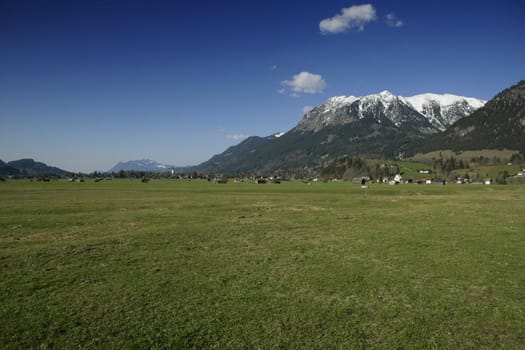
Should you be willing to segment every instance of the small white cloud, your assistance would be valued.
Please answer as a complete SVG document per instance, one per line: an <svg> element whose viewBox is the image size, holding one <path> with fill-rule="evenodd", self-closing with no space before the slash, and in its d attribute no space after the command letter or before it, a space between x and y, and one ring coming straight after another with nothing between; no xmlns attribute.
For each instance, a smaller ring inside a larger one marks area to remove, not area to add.
<svg viewBox="0 0 525 350"><path fill-rule="evenodd" d="M319 23L319 27L322 34L333 34L345 32L354 29L360 31L364 31L364 25L375 20L376 20L376 11L372 4L365 4L363 5L356 5L342 9L340 13L330 18L325 18Z"/></svg>
<svg viewBox="0 0 525 350"><path fill-rule="evenodd" d="M278 69L278 66L276 65L272 65L270 68L271 71L274 71Z"/></svg>
<svg viewBox="0 0 525 350"><path fill-rule="evenodd" d="M227 137L225 138L232 140L238 141L246 139L250 135L242 134L229 134L224 136Z"/></svg>
<svg viewBox="0 0 525 350"><path fill-rule="evenodd" d="M282 88L278 92L282 93L286 92L286 89L290 89L292 96L299 96L299 93L305 93L312 94L319 93L323 92L327 85L327 84L323 77L320 75L307 72L301 72L293 76L291 80L285 80L281 82Z"/></svg>
<svg viewBox="0 0 525 350"><path fill-rule="evenodd" d="M390 13L386 15L385 19L385 23L389 26L398 28L403 26L404 24L404 22L400 20L399 19L395 13Z"/></svg>
<svg viewBox="0 0 525 350"><path fill-rule="evenodd" d="M306 114L314 108L314 106L307 105L303 107L303 113Z"/></svg>

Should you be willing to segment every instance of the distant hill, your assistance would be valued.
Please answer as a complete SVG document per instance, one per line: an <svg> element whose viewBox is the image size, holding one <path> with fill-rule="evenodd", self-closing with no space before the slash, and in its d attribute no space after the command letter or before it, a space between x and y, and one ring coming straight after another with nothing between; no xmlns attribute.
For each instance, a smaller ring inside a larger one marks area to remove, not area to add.
<svg viewBox="0 0 525 350"><path fill-rule="evenodd" d="M200 172L212 172L221 171L224 169L235 169L235 172L250 172L257 161L259 155L256 150L264 144L277 139L283 135L281 132L270 136L264 137L253 136L247 138L238 144L230 147L223 152L212 157L212 158L196 167Z"/></svg>
<svg viewBox="0 0 525 350"><path fill-rule="evenodd" d="M443 149L450 149L455 151L464 150L497 149L508 149L517 150L525 155L525 79L517 84L501 92L479 109L470 115L457 121L442 133L433 136L418 146L418 152L426 152Z"/></svg>
<svg viewBox="0 0 525 350"><path fill-rule="evenodd" d="M17 175L19 174L19 170L9 165L1 160L0 161L0 176L4 176Z"/></svg>
<svg viewBox="0 0 525 350"><path fill-rule="evenodd" d="M45 163L39 162L32 159L21 159L17 160L8 162L7 167L2 164L6 164L6 163L0 164L0 174L5 175L11 175L34 176L61 176L69 173L69 172L59 168L46 165ZM13 171L14 168L17 172L15 174Z"/></svg>
<svg viewBox="0 0 525 350"><path fill-rule="evenodd" d="M164 164L153 160L147 159L140 160L133 160L124 162L120 162L107 171L109 172L132 171L159 172L169 171L172 169L178 169L181 167L176 167L172 165Z"/></svg>

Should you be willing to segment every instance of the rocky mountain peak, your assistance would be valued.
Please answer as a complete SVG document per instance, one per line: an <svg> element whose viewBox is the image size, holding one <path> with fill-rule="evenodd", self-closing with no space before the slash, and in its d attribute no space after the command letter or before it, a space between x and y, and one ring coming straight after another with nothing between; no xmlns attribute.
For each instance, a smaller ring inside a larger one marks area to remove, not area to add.
<svg viewBox="0 0 525 350"><path fill-rule="evenodd" d="M441 131L456 121L469 115L484 105L486 101L482 100L449 94L442 95L429 93L408 97L398 96L387 90L378 93L361 97L349 96L334 96L316 107L306 114L301 122L297 125L296 130L316 132L329 126L345 125L364 118L373 118L379 123L391 121L396 127L412 127L419 128L419 131L425 134Z"/></svg>
<svg viewBox="0 0 525 350"><path fill-rule="evenodd" d="M467 117L460 119L443 132L431 138L421 147L421 151L428 151L436 149L450 149L457 150L502 148L518 150L525 154L525 80L505 90Z"/></svg>

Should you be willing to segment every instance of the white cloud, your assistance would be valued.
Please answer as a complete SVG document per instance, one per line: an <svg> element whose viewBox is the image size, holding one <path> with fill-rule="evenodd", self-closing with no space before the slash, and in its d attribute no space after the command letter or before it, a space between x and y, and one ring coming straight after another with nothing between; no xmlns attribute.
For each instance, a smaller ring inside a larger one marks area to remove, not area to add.
<svg viewBox="0 0 525 350"><path fill-rule="evenodd" d="M270 68L271 71L274 71L278 69L278 66L276 65L272 65Z"/></svg>
<svg viewBox="0 0 525 350"><path fill-rule="evenodd" d="M319 23L319 27L322 34L333 34L345 32L354 29L360 31L364 31L364 25L372 21L376 20L376 12L374 7L370 4L366 4L362 5L356 5L342 9L340 13L330 18L325 18Z"/></svg>
<svg viewBox="0 0 525 350"><path fill-rule="evenodd" d="M243 134L229 134L224 136L227 137L225 138L232 140L238 141L243 140L249 137L249 135Z"/></svg>
<svg viewBox="0 0 525 350"><path fill-rule="evenodd" d="M404 24L404 22L398 19L398 18L395 13L388 13L385 18L385 22L388 26L393 27L402 27Z"/></svg>
<svg viewBox="0 0 525 350"><path fill-rule="evenodd" d="M307 72L301 72L293 76L291 80L285 80L281 82L283 88L278 91L281 93L285 93L287 88L292 92L292 96L298 96L299 93L306 93L310 94L321 93L326 88L327 84L323 77L320 75Z"/></svg>
<svg viewBox="0 0 525 350"><path fill-rule="evenodd" d="M303 107L303 113L306 114L314 108L314 106L307 105Z"/></svg>

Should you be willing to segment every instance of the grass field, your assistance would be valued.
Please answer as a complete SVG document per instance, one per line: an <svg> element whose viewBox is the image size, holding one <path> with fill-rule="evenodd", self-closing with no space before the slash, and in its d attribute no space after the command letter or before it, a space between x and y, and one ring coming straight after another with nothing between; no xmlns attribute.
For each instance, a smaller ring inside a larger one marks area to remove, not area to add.
<svg viewBox="0 0 525 350"><path fill-rule="evenodd" d="M297 182L257 185L250 183L217 185L203 181L149 181L116 180L98 183L32 183L18 180L0 184L0 349L131 348L306 348L463 349L525 348L525 186L435 185L370 186L366 198L362 188L347 183L305 184Z"/></svg>

